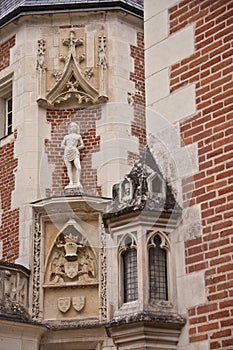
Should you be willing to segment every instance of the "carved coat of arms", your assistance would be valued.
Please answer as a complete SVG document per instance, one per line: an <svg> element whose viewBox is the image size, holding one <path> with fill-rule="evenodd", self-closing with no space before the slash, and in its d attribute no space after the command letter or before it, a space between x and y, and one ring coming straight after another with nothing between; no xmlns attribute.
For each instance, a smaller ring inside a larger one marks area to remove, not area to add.
<svg viewBox="0 0 233 350"><path fill-rule="evenodd" d="M47 280L52 284L62 284L78 282L81 284L83 284L91 282L96 281L96 260L93 249L87 244L87 239L84 237L72 226L72 227L66 230L66 232L61 232L55 241L54 246L49 259L48 264L49 268Z"/></svg>
<svg viewBox="0 0 233 350"><path fill-rule="evenodd" d="M77 297L73 297L72 300L72 304L76 311L80 311L84 308L85 304L85 296L75 296Z"/></svg>
<svg viewBox="0 0 233 350"><path fill-rule="evenodd" d="M65 313L66 312L70 309L71 303L71 298L69 297L60 297L57 302L58 304L58 308L61 312Z"/></svg>
<svg viewBox="0 0 233 350"><path fill-rule="evenodd" d="M78 272L78 270L79 264L77 260L75 261L66 261L64 265L65 272L68 277L72 279L77 276Z"/></svg>

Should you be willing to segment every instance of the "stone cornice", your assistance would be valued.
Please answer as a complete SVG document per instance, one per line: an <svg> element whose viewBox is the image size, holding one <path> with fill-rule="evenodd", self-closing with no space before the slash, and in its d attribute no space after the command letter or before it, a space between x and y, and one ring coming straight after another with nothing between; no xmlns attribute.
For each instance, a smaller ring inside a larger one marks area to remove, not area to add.
<svg viewBox="0 0 233 350"><path fill-rule="evenodd" d="M63 1L58 1L39 3L39 5L37 1L31 1L26 5L25 1L22 5L15 4L17 5L9 12L6 11L6 15L3 10L0 17L0 28L3 27L14 20L22 16L28 15L39 14L57 13L68 12L93 11L122 10L140 18L143 18L143 7L138 2L134 1L128 1L127 3L123 1L97 1L87 2L77 1L74 3Z"/></svg>

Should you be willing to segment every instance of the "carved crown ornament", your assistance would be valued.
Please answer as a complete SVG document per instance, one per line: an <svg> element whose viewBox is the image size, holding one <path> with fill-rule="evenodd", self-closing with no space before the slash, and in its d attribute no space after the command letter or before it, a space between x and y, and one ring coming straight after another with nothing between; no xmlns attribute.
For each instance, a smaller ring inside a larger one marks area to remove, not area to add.
<svg viewBox="0 0 233 350"><path fill-rule="evenodd" d="M98 36L98 51L96 54L95 65L92 67L86 67L86 47L85 38L77 37L75 31L71 30L68 38L62 40L62 45L68 49L67 55L60 55L59 60L63 66L63 71L54 70L52 74L48 72L46 62L45 64L46 50L46 42L42 39L38 40L37 59L37 63L36 67L38 74L38 97L37 101L39 105L44 108L50 109L79 108L107 102L108 98L106 94L106 85L105 87L107 65L106 52L106 36L102 35ZM46 91L46 77L49 73L54 82L53 87L48 91Z"/></svg>

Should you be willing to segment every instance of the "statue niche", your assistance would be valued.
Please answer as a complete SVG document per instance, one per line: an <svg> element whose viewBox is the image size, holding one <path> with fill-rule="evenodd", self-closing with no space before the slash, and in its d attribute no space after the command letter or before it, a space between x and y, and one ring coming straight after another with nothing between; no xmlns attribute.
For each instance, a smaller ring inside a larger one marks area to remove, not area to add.
<svg viewBox="0 0 233 350"><path fill-rule="evenodd" d="M97 263L94 251L90 246L85 238L72 226L68 226L65 230L59 233L55 241L47 262L47 265L45 277L45 283L48 285L58 285L56 286L75 284L90 284L97 282Z"/></svg>

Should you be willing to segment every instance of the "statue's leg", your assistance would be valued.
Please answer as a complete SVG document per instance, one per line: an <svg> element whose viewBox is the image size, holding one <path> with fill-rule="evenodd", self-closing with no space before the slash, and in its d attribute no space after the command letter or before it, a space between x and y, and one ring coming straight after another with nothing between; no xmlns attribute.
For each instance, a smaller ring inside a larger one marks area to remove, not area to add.
<svg viewBox="0 0 233 350"><path fill-rule="evenodd" d="M81 186L80 180L81 172L81 166L79 158L77 158L74 160L75 172L75 179L78 186Z"/></svg>
<svg viewBox="0 0 233 350"><path fill-rule="evenodd" d="M77 185L77 180L78 182L77 177L77 172L76 167L74 163L74 160L72 163L72 173L73 185Z"/></svg>
<svg viewBox="0 0 233 350"><path fill-rule="evenodd" d="M69 185L73 185L73 181L72 170L72 166L71 162L67 161L65 161L65 164L67 168L67 172L69 179L70 183L69 181Z"/></svg>

